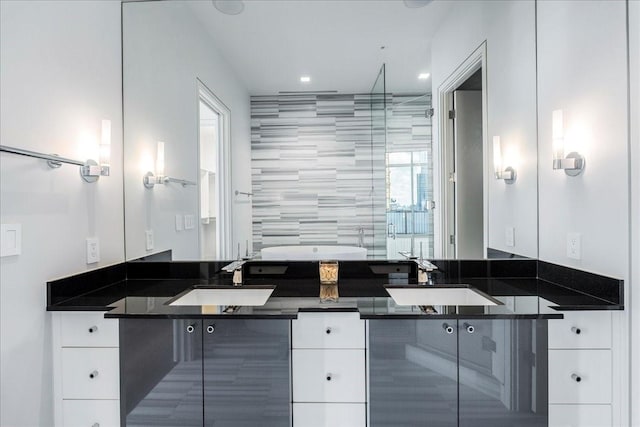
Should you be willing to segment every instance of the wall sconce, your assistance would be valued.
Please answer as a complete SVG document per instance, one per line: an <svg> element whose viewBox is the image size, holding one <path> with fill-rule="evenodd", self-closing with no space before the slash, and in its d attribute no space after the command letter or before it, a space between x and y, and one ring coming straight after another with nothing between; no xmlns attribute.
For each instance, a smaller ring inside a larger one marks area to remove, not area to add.
<svg viewBox="0 0 640 427"><path fill-rule="evenodd" d="M571 152L565 157L564 140L563 110L554 110L552 114L552 127L553 149L553 169L563 169L568 176L576 176L582 173L586 163L585 159L582 155L575 151Z"/></svg>
<svg viewBox="0 0 640 427"><path fill-rule="evenodd" d="M503 161L502 154L500 136L493 136L493 154L494 170L495 178L504 180L506 184L513 184L517 178L517 174L516 170L512 167L503 168Z"/></svg>
<svg viewBox="0 0 640 427"><path fill-rule="evenodd" d="M188 185L196 185L196 182L171 177L165 175L165 161L164 142L158 140L157 147L157 153L155 167L155 174L149 170L143 177L143 184L146 188L151 189L157 184L166 184L172 182L181 184L184 188Z"/></svg>
<svg viewBox="0 0 640 427"><path fill-rule="evenodd" d="M102 135L99 150L99 164L94 160L90 159L82 161L61 157L55 154L47 154L24 149L0 145L0 151L46 160L49 167L54 168L59 168L64 164L76 165L80 167L80 176L87 182L92 183L97 181L100 176L109 176L110 172L111 125L110 120L102 120Z"/></svg>

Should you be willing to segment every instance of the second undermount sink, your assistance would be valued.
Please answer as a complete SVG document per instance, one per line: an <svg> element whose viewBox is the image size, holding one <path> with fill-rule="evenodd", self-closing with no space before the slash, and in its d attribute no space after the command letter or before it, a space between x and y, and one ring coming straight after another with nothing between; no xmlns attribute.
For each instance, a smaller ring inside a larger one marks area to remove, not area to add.
<svg viewBox="0 0 640 427"><path fill-rule="evenodd" d="M274 290L276 286L244 286L240 287L218 286L198 286L178 296L168 304L178 306L182 305L187 306L217 305L232 306L261 306L265 304Z"/></svg>
<svg viewBox="0 0 640 427"><path fill-rule="evenodd" d="M406 285L388 285L384 287L395 302L399 305L436 305L459 306L490 306L501 305L501 302L482 292L468 285L462 284L454 285L438 285L428 286Z"/></svg>

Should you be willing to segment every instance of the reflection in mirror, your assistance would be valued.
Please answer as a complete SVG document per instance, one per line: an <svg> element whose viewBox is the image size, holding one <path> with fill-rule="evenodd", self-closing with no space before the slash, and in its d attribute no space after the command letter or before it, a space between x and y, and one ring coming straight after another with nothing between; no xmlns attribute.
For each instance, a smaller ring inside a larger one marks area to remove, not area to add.
<svg viewBox="0 0 640 427"><path fill-rule="evenodd" d="M230 128L231 112L202 82L198 81L199 139L199 188L200 198L199 233L200 255L201 259L227 259L231 257L231 241L230 234L232 218L228 201L231 193L230 186L231 182L230 167L228 160L230 156Z"/></svg>
<svg viewBox="0 0 640 427"><path fill-rule="evenodd" d="M535 2L434 2L413 10L396 1L287 1L249 2L240 15L224 15L209 2L168 0L161 2L123 2L123 96L124 100L126 257L130 260L171 249L173 259L229 259L248 256L276 246L337 247L363 247L369 258L399 259L401 251L431 257L537 256L535 93ZM471 171L445 144L448 137L463 134L449 119L449 83L465 73L464 62L483 42L486 46L482 74L480 124L470 156L476 166L466 192L446 188L451 172L458 178ZM147 190L141 183L143 173L153 169L156 141L165 141L165 174L197 182L198 186L164 185ZM494 178L490 141L493 135L501 136L503 157L518 168L518 180L512 186ZM472 222L477 237L473 246L462 231ZM202 88L224 111L203 99ZM226 115L227 127L218 122Z"/></svg>

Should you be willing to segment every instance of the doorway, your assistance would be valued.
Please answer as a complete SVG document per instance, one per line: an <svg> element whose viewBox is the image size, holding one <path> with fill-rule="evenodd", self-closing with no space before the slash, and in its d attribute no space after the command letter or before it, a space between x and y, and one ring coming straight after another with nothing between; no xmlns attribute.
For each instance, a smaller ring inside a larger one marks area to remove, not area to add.
<svg viewBox="0 0 640 427"><path fill-rule="evenodd" d="M486 105L486 75L485 70L486 46L484 42L445 82L438 91L440 105L441 177L440 191L445 208L439 217L441 234L441 250L445 258L477 259L486 258L488 218L487 183L484 177L484 172L487 168Z"/></svg>
<svg viewBox="0 0 640 427"><path fill-rule="evenodd" d="M198 116L199 176L198 184L199 194L199 242L201 259L228 259L231 255L231 218L229 198L231 177L230 172L230 110L198 79Z"/></svg>

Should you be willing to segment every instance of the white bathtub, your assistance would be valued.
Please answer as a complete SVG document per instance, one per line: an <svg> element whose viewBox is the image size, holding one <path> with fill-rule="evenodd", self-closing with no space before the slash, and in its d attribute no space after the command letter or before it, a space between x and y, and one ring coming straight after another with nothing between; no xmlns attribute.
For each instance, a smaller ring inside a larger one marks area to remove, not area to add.
<svg viewBox="0 0 640 427"><path fill-rule="evenodd" d="M346 246L275 246L277 247L262 248L261 255L262 260L331 260L365 260L367 255L367 249L365 248Z"/></svg>

